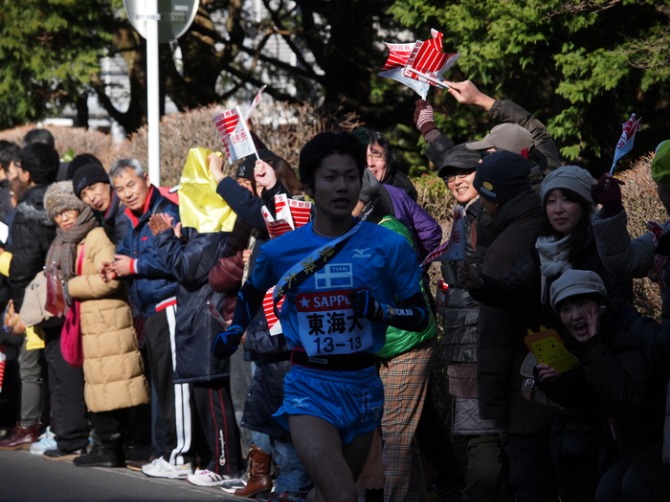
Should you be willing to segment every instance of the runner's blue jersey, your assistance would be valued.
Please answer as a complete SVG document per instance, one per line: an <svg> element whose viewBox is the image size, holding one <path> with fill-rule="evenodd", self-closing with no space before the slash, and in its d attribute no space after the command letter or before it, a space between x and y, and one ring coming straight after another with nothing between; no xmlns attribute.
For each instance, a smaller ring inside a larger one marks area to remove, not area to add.
<svg viewBox="0 0 670 502"><path fill-rule="evenodd" d="M416 253L401 235L371 223L363 222L359 230L351 236L344 246L323 268L312 274L295 289L289 292L280 312L279 319L290 348L303 347L309 356L344 354L358 352L377 352L384 345L386 325L354 316L349 297L354 290L368 288L379 303L393 305L418 293L421 273ZM305 259L316 250L335 239L315 234L312 223L308 224L263 245L252 272L251 282L256 289L264 291L275 285L286 272L299 262L310 263Z"/></svg>

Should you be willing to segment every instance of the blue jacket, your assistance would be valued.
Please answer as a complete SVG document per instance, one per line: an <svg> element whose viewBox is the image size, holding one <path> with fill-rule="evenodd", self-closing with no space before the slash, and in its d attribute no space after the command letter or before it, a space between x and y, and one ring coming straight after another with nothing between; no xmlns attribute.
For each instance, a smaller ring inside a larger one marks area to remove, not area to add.
<svg viewBox="0 0 670 502"><path fill-rule="evenodd" d="M129 294L132 305L136 312L147 318L156 313L156 305L175 296L177 291L177 284L176 280L169 270L158 256L152 233L148 225L149 218L155 213L166 213L173 217L175 222L179 221L178 206L161 195L156 187L151 186L145 211L139 217L126 207L125 213L130 221L130 228L121 242L117 244L117 254L126 255L136 260L134 266L136 273L129 279Z"/></svg>
<svg viewBox="0 0 670 502"><path fill-rule="evenodd" d="M178 239L170 229L156 235L154 239L159 255L178 280L175 349L176 364L174 375L174 383L183 383L213 381L229 377L229 359L221 360L215 357L211 350L214 339L223 329L209 313L207 303L210 302L223 317L230 321L235 306L237 291L217 292L210 287L208 281L208 274L219 258L235 255L238 250L244 249L249 235L249 228L239 220L233 232L216 232L198 233L195 228L182 228L182 238Z"/></svg>

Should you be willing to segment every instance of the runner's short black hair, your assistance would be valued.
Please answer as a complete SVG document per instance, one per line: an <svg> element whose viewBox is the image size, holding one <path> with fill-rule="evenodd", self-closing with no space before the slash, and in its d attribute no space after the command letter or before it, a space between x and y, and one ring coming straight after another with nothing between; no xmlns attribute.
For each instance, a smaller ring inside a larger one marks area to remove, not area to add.
<svg viewBox="0 0 670 502"><path fill-rule="evenodd" d="M352 156L358 168L359 175L362 179L363 172L366 166L366 147L362 144L357 136L350 132L323 132L318 134L305 144L300 153L299 164L299 174L301 182L306 186L313 190L314 188L314 176L316 171L320 166L325 157L335 154Z"/></svg>

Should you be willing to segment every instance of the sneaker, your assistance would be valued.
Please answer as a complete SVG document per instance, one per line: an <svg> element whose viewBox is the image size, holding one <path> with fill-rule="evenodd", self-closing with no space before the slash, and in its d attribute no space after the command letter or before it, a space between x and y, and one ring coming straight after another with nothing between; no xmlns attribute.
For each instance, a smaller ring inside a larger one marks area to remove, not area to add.
<svg viewBox="0 0 670 502"><path fill-rule="evenodd" d="M50 427L47 427L46 431L39 437L39 441L32 443L30 447L30 453L34 455L42 455L45 451L50 450L57 449L57 445L55 439L55 434L51 431Z"/></svg>
<svg viewBox="0 0 670 502"><path fill-rule="evenodd" d="M225 481L221 484L221 488L224 492L228 493L233 494L238 490L242 488L246 487L247 481L247 474L245 473L242 477L234 478Z"/></svg>
<svg viewBox="0 0 670 502"><path fill-rule="evenodd" d="M196 486L211 487L218 486L222 485L225 481L224 477L218 474L207 469L196 469L194 473L187 476L187 481Z"/></svg>
<svg viewBox="0 0 670 502"><path fill-rule="evenodd" d="M69 452L62 451L57 448L53 449L50 449L43 452L42 458L47 460L64 461L68 461L73 459L81 455L86 453L86 449L79 449Z"/></svg>
<svg viewBox="0 0 670 502"><path fill-rule="evenodd" d="M151 463L157 458L153 454L147 459L134 459L126 461L126 467L131 470L141 473L142 467Z"/></svg>
<svg viewBox="0 0 670 502"><path fill-rule="evenodd" d="M152 462L143 466L141 470L146 476L173 479L182 479L187 478L188 475L192 473L191 465L189 463L181 464L170 464L161 457L159 457Z"/></svg>

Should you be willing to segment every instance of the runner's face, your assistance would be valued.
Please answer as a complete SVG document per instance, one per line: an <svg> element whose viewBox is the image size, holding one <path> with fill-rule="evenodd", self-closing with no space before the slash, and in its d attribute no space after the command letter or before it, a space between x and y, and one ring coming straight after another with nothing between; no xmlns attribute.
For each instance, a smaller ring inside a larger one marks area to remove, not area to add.
<svg viewBox="0 0 670 502"><path fill-rule="evenodd" d="M354 159L348 155L333 154L324 158L314 176L314 191L313 196L318 218L327 218L335 221L345 219L350 220L352 211L357 204L361 186L361 182L358 168Z"/></svg>

